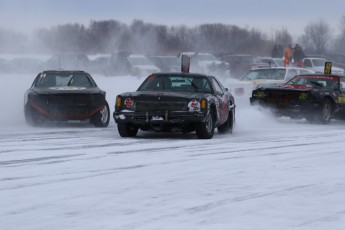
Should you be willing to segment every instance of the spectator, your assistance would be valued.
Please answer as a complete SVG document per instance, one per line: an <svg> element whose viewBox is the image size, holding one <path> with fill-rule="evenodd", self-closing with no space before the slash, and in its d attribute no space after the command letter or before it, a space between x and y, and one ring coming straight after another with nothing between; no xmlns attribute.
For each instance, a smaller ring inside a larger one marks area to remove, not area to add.
<svg viewBox="0 0 345 230"><path fill-rule="evenodd" d="M294 61L295 62L297 67L303 67L303 58L305 58L305 55L302 48L299 44L296 44L295 46L293 55Z"/></svg>
<svg viewBox="0 0 345 230"><path fill-rule="evenodd" d="M292 59L294 51L294 49L293 49L291 44L288 44L288 47L285 48L284 53L284 67L288 66L292 63Z"/></svg>

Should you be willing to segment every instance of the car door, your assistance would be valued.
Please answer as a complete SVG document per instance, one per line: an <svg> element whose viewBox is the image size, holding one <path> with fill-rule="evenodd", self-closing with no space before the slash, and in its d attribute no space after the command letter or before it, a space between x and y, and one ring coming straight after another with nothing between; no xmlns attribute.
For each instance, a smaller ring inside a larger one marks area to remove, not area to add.
<svg viewBox="0 0 345 230"><path fill-rule="evenodd" d="M229 100L230 100L229 96L225 93L227 91L226 90L222 85L216 78L211 78L212 83L214 90L214 95L216 99L216 105L218 121L220 121L220 124L223 124L227 119L229 115Z"/></svg>
<svg viewBox="0 0 345 230"><path fill-rule="evenodd" d="M345 79L344 77L340 77L339 91L339 95L338 96L337 101L341 106L344 111L345 109Z"/></svg>

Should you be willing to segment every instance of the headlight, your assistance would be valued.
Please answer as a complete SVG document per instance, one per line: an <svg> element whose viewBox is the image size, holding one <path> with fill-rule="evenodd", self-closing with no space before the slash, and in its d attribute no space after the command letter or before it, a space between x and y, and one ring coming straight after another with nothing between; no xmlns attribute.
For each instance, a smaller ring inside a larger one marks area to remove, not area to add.
<svg viewBox="0 0 345 230"><path fill-rule="evenodd" d="M300 93L299 98L299 100L306 100L308 97L308 93Z"/></svg>
<svg viewBox="0 0 345 230"><path fill-rule="evenodd" d="M263 91L254 91L253 93L253 97L260 98L262 98L266 96L266 93Z"/></svg>
<svg viewBox="0 0 345 230"><path fill-rule="evenodd" d="M135 104L133 99L129 97L127 98L125 98L123 102L124 107L128 108L129 109L133 108Z"/></svg>
<svg viewBox="0 0 345 230"><path fill-rule="evenodd" d="M115 109L117 111L124 109L133 110L135 109L135 101L131 98L130 97L124 98L120 96L117 96L116 100Z"/></svg>
<svg viewBox="0 0 345 230"><path fill-rule="evenodd" d="M188 104L189 111L200 111L201 107L201 103L196 99L192 99L194 100L191 100ZM203 106L206 106L206 103L204 99L202 101Z"/></svg>

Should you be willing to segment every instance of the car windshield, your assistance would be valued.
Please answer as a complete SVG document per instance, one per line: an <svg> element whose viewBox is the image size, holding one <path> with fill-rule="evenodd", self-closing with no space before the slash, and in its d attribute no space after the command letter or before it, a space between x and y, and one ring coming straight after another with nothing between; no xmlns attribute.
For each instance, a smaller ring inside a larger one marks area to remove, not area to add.
<svg viewBox="0 0 345 230"><path fill-rule="evenodd" d="M39 88L60 87L69 87L67 86L82 87L89 88L93 86L93 84L89 78L83 73L60 73L56 72L58 73L43 73L41 74L36 82L35 86Z"/></svg>
<svg viewBox="0 0 345 230"><path fill-rule="evenodd" d="M322 88L333 89L338 87L339 78L335 76L316 76L310 75L312 76L297 76L287 82L287 84L292 85L308 85L314 88Z"/></svg>
<svg viewBox="0 0 345 230"><path fill-rule="evenodd" d="M268 80L284 80L285 78L286 73L286 69L275 69L271 68L273 69L258 69L252 70L250 71L241 78L241 80L259 80L263 79Z"/></svg>
<svg viewBox="0 0 345 230"><path fill-rule="evenodd" d="M211 93L212 89L208 78L202 76L194 75L196 76L174 75L152 75L146 78L146 79L139 88L138 91L162 91L185 92L192 92Z"/></svg>

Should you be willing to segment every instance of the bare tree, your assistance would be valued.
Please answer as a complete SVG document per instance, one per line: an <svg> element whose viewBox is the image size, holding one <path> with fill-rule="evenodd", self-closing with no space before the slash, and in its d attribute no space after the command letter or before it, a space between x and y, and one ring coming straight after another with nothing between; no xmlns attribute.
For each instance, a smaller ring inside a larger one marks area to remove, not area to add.
<svg viewBox="0 0 345 230"><path fill-rule="evenodd" d="M285 47L289 44L292 44L292 37L291 35L286 28L283 28L280 30L275 31L274 40L273 38L275 46L276 45L281 45Z"/></svg>
<svg viewBox="0 0 345 230"><path fill-rule="evenodd" d="M335 40L334 46L334 50L338 53L344 53L345 51L345 16L344 14L340 20L340 21L339 25L340 33Z"/></svg>
<svg viewBox="0 0 345 230"><path fill-rule="evenodd" d="M331 31L330 27L324 20L320 19L320 20L316 22L312 22L307 25L304 30L304 33L301 38L302 43L305 48L308 52L314 52L318 54L325 54L328 46L330 43L332 39Z"/></svg>

